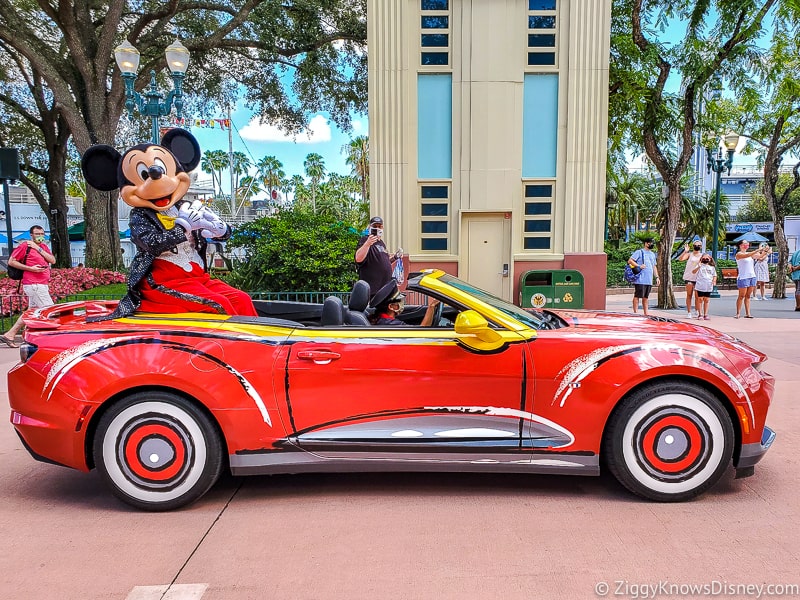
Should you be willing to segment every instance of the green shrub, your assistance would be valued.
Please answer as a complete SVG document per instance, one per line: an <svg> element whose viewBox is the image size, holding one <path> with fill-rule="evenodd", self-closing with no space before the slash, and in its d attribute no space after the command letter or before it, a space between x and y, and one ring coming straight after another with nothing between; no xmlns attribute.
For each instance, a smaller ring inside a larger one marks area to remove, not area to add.
<svg viewBox="0 0 800 600"><path fill-rule="evenodd" d="M355 228L341 222L335 222L331 217L313 213L309 208L294 207L280 210L275 216L264 217L244 225L237 230L227 243L227 250L242 249L244 260L229 259L230 273L223 278L233 286L250 292L257 291L349 291L356 279L354 252L360 235Z"/></svg>

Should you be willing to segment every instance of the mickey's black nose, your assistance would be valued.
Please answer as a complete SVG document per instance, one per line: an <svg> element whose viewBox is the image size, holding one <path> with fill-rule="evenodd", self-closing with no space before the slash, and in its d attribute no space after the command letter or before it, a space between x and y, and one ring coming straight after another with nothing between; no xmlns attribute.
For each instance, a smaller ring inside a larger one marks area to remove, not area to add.
<svg viewBox="0 0 800 600"><path fill-rule="evenodd" d="M155 180L160 179L164 172L161 167L157 165L153 165L148 168L148 173L150 178Z"/></svg>

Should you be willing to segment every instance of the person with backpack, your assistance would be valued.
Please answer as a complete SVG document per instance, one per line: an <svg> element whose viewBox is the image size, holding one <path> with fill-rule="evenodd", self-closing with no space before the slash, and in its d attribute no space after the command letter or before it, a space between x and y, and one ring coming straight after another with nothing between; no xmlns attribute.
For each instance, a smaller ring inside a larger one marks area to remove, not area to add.
<svg viewBox="0 0 800 600"><path fill-rule="evenodd" d="M632 267L638 266L641 270L634 282L634 294L632 302L633 313L638 313L639 301L641 299L643 313L646 317L648 313L649 296L654 280L657 285L660 281L656 263L656 256L652 249L654 245L654 241L652 237L647 237L642 240L643 247L634 252L628 260L628 264Z"/></svg>
<svg viewBox="0 0 800 600"><path fill-rule="evenodd" d="M52 306L54 303L49 293L50 265L55 264L56 260L50 249L45 243L45 231L40 225L34 225L29 229L30 239L19 245L12 253L8 262L9 266L23 271L21 282L23 291L28 299L28 308ZM21 316L6 333L0 336L0 342L11 348L19 347L14 339L24 325Z"/></svg>

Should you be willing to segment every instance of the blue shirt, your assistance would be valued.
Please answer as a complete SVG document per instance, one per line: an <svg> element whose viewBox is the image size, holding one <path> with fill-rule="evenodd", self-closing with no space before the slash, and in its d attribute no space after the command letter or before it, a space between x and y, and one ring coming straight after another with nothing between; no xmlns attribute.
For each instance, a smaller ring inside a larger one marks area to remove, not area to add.
<svg viewBox="0 0 800 600"><path fill-rule="evenodd" d="M792 255L790 260L790 264L795 267L800 265L800 249ZM796 270L792 272L791 271L790 276L793 281L800 281L800 270Z"/></svg>
<svg viewBox="0 0 800 600"><path fill-rule="evenodd" d="M656 264L656 255L652 251L642 248L632 254L631 258L640 266L644 264L645 266L639 274L636 281L633 283L641 285L652 285Z"/></svg>

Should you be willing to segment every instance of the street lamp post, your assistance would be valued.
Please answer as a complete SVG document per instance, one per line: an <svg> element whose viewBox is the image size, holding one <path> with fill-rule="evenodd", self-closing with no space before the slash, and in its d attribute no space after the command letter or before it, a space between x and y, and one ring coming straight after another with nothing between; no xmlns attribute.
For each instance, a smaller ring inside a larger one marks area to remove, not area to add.
<svg viewBox="0 0 800 600"><path fill-rule="evenodd" d="M712 245L712 254L715 264L718 259L719 222L720 216L721 173L727 170L729 175L732 165L734 152L739 141L739 136L733 132L724 137L724 144L727 151L727 156L723 155L722 147L718 145L716 149L711 144L706 148L707 154L707 173L713 172L716 173L716 183L714 217ZM710 297L717 298L721 297L715 284Z"/></svg>
<svg viewBox="0 0 800 600"><path fill-rule="evenodd" d="M182 84L189 61L189 51L177 40L166 49L165 53L167 62L173 80L174 88L166 97L157 89L155 70L150 72L150 86L141 94L135 91L134 86L139 65L140 55L139 51L126 40L115 49L115 59L120 70L125 84L126 101L125 106L131 116L136 107L141 114L151 118L151 137L154 144L159 143L159 135L158 118L169 114L174 103L178 119L182 116L183 101Z"/></svg>

